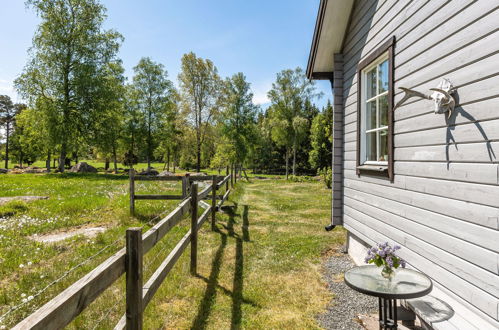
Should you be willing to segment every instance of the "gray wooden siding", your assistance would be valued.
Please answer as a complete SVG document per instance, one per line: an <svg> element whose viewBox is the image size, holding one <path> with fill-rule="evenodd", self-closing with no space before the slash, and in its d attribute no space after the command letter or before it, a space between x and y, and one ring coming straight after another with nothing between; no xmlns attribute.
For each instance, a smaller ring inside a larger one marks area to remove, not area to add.
<svg viewBox="0 0 499 330"><path fill-rule="evenodd" d="M447 292L486 321L497 324L499 316L499 45L499 3L494 1L453 0L371 1L356 1L343 49L344 155L343 164L344 226L354 234L370 244L387 240L406 246L402 253L412 266L430 275L438 287ZM444 115L434 115L432 101L412 99L395 111L394 116L394 183L384 178L365 175L357 176L355 171L357 140L357 79L356 72L358 63L394 34L396 38L394 62L395 66L395 103L404 95L397 88L406 87L430 94L429 88L436 87L442 77L449 78L458 89L458 105L453 116L448 121Z"/></svg>

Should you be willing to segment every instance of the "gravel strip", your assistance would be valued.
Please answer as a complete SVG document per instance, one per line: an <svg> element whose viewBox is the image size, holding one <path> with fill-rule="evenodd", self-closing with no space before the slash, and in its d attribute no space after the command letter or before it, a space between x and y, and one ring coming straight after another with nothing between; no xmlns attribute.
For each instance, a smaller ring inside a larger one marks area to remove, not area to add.
<svg viewBox="0 0 499 330"><path fill-rule="evenodd" d="M344 330L365 329L359 322L357 315L362 314L366 314L377 313L378 307L378 303L377 298L362 294L349 288L344 282L343 277L344 272L354 267L354 263L347 254L336 251L332 256L328 257L323 266L324 270L324 277L328 284L329 289L331 290L334 296L328 307L326 312L317 316L317 320L322 327L326 329Z"/></svg>

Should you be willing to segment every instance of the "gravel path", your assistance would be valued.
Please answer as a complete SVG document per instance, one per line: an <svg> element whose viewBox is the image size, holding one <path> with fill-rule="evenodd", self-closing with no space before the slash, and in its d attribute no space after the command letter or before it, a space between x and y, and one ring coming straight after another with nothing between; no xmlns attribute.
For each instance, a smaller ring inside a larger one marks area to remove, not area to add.
<svg viewBox="0 0 499 330"><path fill-rule="evenodd" d="M343 278L344 272L354 267L355 265L348 255L337 251L333 255L328 258L324 264L324 276L330 289L335 296L328 307L326 312L317 317L319 324L326 329L344 330L365 329L360 324L356 315L365 314L376 313L378 307L376 298L359 293L351 289L344 283Z"/></svg>

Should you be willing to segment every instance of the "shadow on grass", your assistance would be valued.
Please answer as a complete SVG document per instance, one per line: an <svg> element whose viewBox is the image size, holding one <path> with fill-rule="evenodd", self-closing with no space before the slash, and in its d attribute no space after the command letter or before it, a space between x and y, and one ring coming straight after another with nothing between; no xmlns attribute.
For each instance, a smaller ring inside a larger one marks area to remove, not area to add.
<svg viewBox="0 0 499 330"><path fill-rule="evenodd" d="M217 289L221 291L232 298L231 325L231 329L237 329L241 328L242 312L242 304L248 304L256 307L260 307L256 303L243 297L244 269L244 262L243 243L249 241L249 224L248 211L249 207L243 204L243 214L242 212L243 224L242 229L243 233L242 237L234 231L235 217L240 215L235 213L237 206L224 208L224 211L229 217L227 224L220 224L223 228L222 230L217 226L214 231L220 235L220 245L216 252L212 262L210 274L208 278L198 275L196 276L207 283L207 287L199 308L197 315L192 325L191 329L205 329L207 325L207 321L216 298ZM229 238L235 240L235 270L232 291L218 284L218 279L221 269L224 252Z"/></svg>

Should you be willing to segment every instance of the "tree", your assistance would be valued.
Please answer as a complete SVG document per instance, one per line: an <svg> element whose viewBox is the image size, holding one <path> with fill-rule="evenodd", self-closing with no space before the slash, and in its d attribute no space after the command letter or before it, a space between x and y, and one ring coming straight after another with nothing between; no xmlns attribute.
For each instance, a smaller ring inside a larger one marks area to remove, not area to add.
<svg viewBox="0 0 499 330"><path fill-rule="evenodd" d="M252 101L253 95L250 90L250 86L243 73L238 73L226 79L222 87L220 102L222 109L220 116L222 127L222 132L233 146L235 150L235 161L240 164L246 159L248 152L251 147L253 141L257 108Z"/></svg>
<svg viewBox="0 0 499 330"><path fill-rule="evenodd" d="M8 95L0 95L0 125L5 125L5 168L8 168L9 156L9 140L11 133L11 129L15 116L16 110L17 110L13 103L11 99Z"/></svg>
<svg viewBox="0 0 499 330"><path fill-rule="evenodd" d="M305 102L322 95L315 92L315 86L313 81L308 80L301 68L297 68L294 70L289 69L284 70L277 74L277 78L268 94L269 98L272 102L272 106L270 114L273 121L273 126L272 137L278 144L286 147L286 177L288 177L289 169L289 157L292 150L293 155L292 173L296 176L296 156L298 147L301 141L305 136L307 121L304 114Z"/></svg>
<svg viewBox="0 0 499 330"><path fill-rule="evenodd" d="M313 120L310 135L312 149L309 154L309 162L313 168L318 169L326 168L331 166L332 158L332 118L332 107L329 101L327 105L324 109L323 112L316 115Z"/></svg>
<svg viewBox="0 0 499 330"><path fill-rule="evenodd" d="M33 39L33 44L30 50L30 58L21 75L15 82L18 92L35 108L43 105L50 119L49 133L60 146L59 171L64 171L65 161L72 142L81 136L91 127L92 112L97 111L94 101L99 94L99 81L106 74L105 69L107 64L115 60L122 37L116 31L103 30L103 22L106 17L104 6L97 0L27 0L26 4L33 7L41 20Z"/></svg>
<svg viewBox="0 0 499 330"><path fill-rule="evenodd" d="M24 108L16 115L15 130L12 136L13 144L13 153L17 158L21 167L25 159L30 163L45 155L49 147L46 136L47 132L44 128L46 124L44 118L41 118L39 113L33 109L28 108ZM48 162L48 171L50 168L50 162Z"/></svg>
<svg viewBox="0 0 499 330"><path fill-rule="evenodd" d="M201 155L202 147L205 141L206 134L208 130L208 126L211 122L215 114L219 93L220 79L218 75L217 70L212 61L199 58L192 52L183 56L181 62L181 72L179 78L181 97L184 112L187 116L190 123L194 128L196 136L195 145L196 143L196 170L199 172L201 168Z"/></svg>
<svg viewBox="0 0 499 330"><path fill-rule="evenodd" d="M167 79L167 73L164 69L164 65L153 62L150 58L146 57L141 59L138 64L134 68L135 75L133 78L133 85L137 92L138 103L142 114L146 134L147 154L147 160L148 168L150 168L151 159L153 155L154 147L153 145L154 141L153 135L159 134L164 123L164 118L172 108L173 89L173 85L171 81Z"/></svg>
<svg viewBox="0 0 499 330"><path fill-rule="evenodd" d="M93 119L94 137L94 143L106 157L106 171L109 164L109 160L108 155L111 155L114 163L114 171L117 172L117 154L118 142L124 130L124 96L125 92L124 79L124 69L120 63L109 63L106 69L107 73L100 82L101 86L99 96L96 100L99 111L95 113L95 118Z"/></svg>

